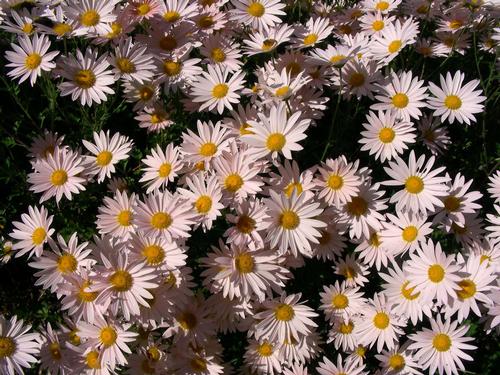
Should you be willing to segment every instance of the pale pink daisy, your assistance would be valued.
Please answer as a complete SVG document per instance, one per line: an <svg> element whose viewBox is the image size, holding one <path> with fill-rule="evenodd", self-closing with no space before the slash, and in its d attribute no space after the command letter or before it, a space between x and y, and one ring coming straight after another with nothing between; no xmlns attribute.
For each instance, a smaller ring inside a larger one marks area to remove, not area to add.
<svg viewBox="0 0 500 375"><path fill-rule="evenodd" d="M139 182L143 182L147 188L146 193L148 194L156 190L166 187L169 182L173 182L178 173L183 166L179 150L180 149L170 142L164 150L157 144L155 148L151 150L151 154L141 160L145 166L143 175Z"/></svg>
<svg viewBox="0 0 500 375"><path fill-rule="evenodd" d="M246 25L250 25L253 29L266 30L282 22L279 16L285 15L285 13L282 9L286 6L279 0L231 0L231 4L235 7L230 11L231 15L231 19L235 21L240 22Z"/></svg>
<svg viewBox="0 0 500 375"><path fill-rule="evenodd" d="M133 193L129 195L125 192L116 191L114 198L104 196L103 203L99 208L99 212L96 223L100 234L109 234L114 237L122 238L125 240L136 230L133 224L134 216L134 212L137 198L135 194Z"/></svg>

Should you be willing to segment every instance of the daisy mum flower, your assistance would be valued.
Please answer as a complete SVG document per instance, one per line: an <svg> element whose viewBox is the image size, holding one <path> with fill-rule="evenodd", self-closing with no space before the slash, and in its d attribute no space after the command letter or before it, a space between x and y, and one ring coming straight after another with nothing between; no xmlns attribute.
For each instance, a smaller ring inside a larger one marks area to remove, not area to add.
<svg viewBox="0 0 500 375"><path fill-rule="evenodd" d="M358 287L347 287L344 281L341 285L337 279L335 285L323 286L324 292L320 293L321 300L322 304L320 308L325 314L325 318L331 322L341 319L342 321L346 320L362 311L366 302L365 298L363 297L363 293L359 292L360 288Z"/></svg>
<svg viewBox="0 0 500 375"><path fill-rule="evenodd" d="M365 365L360 365L348 359L343 360L341 354L338 354L336 364L330 361L327 357L323 357L321 361L316 368L317 373L321 375L339 375L343 374L350 375L366 375L366 371L363 371Z"/></svg>
<svg viewBox="0 0 500 375"><path fill-rule="evenodd" d="M30 78L30 83L32 87L43 71L50 71L57 65L51 61L60 53L57 51L47 52L51 44L47 36L35 34L32 39L26 36L20 36L18 40L20 45L10 44L14 51L6 51L5 56L10 63L5 65L13 69L6 74L13 78L19 78L19 84Z"/></svg>
<svg viewBox="0 0 500 375"><path fill-rule="evenodd" d="M145 165L143 177L139 181L144 183L147 188L146 193L148 194L163 187L166 187L169 182L173 182L183 165L181 159L178 147L175 147L173 143L169 143L164 150L157 144L156 148L151 150L151 154L141 161Z"/></svg>
<svg viewBox="0 0 500 375"><path fill-rule="evenodd" d="M231 4L235 7L230 12L233 20L250 26L255 29L266 30L275 25L281 22L280 16L286 15L282 10L285 6L280 0L231 0Z"/></svg>
<svg viewBox="0 0 500 375"><path fill-rule="evenodd" d="M402 23L398 19L393 23L388 24L380 34L376 36L371 45L371 53L375 59L380 60L385 64L387 64L394 59L405 46L415 43L418 32L418 25L412 18L408 18Z"/></svg>
<svg viewBox="0 0 500 375"><path fill-rule="evenodd" d="M105 35L112 32L111 23L116 19L116 15L114 13L115 5L119 2L116 0L83 0L80 2L70 2L63 8L70 19L75 19L78 23L78 27L82 29L81 32L96 35Z"/></svg>
<svg viewBox="0 0 500 375"><path fill-rule="evenodd" d="M133 223L134 215L134 211L136 203L136 197L133 192L130 196L125 192L121 192L117 190L113 198L108 197L104 197L103 201L103 205L99 207L99 213L97 216L97 228L100 234L109 234L114 237L126 239L133 233L135 229Z"/></svg>
<svg viewBox="0 0 500 375"><path fill-rule="evenodd" d="M469 124L476 121L474 114L482 112L484 107L483 103L487 98L481 95L482 91L474 89L481 83L476 79L471 81L464 85L462 84L466 75L458 70L453 76L448 72L445 77L440 75L440 87L431 82L429 84L429 90L434 96L428 99L429 108L434 109L434 116L440 116L442 122L446 120L451 124L456 120L460 123L464 123Z"/></svg>
<svg viewBox="0 0 500 375"><path fill-rule="evenodd" d="M114 67L115 79L121 78L124 80L135 80L141 83L145 81L151 80L154 74L155 65L153 62L153 56L146 53L148 47L138 43L134 44L131 37L122 41L115 49L113 56L108 58L109 63Z"/></svg>

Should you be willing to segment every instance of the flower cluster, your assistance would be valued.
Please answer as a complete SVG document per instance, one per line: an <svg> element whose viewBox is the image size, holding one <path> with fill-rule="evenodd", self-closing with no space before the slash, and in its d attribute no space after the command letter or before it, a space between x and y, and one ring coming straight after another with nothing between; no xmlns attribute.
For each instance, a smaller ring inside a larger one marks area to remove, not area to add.
<svg viewBox="0 0 500 375"><path fill-rule="evenodd" d="M117 173L117 166L132 156L135 140L114 130L100 130L73 146L57 133L45 131L30 146L29 188L40 201L14 222L3 260L24 256L35 270L36 284L58 297L66 323L56 328L48 324L36 333L16 317L0 317L0 373L15 374L37 362L51 374L176 374L230 374L219 336L229 332L246 332L243 374L331 375L369 374L365 359L371 356L379 366L376 374L458 374L475 353L465 320L481 316L481 326L488 334L500 326L500 172L491 175L485 198L495 201L495 213L480 205L484 194L474 189L472 180L443 166L440 157L452 143L447 126L473 126L486 103L485 85L459 70L445 72L433 83L409 68L412 56L438 61L474 48L493 55L500 37L498 9L478 1L406 0L362 0L352 5L310 1L304 22L285 22L294 5L277 0L100 0L32 1L27 8L11 0L1 2L2 28L16 36L5 56L8 77L35 85L42 75L56 82L59 93L84 106L98 105L113 95L122 95L134 110L139 126L153 133L166 132L175 122L170 113L174 105L193 115L206 112L177 142L153 146L141 161L136 193ZM381 167L379 175L352 155L337 155L327 146L323 159L304 169L293 156L303 148L309 132L318 125L337 100L332 126L323 130L330 140L341 101L370 103L358 139L360 151ZM97 210L94 238L86 242L78 232L65 239L53 224L54 214L42 204L54 200L58 205L75 198L90 185L106 183L109 191ZM293 272L302 268L314 273L312 258L327 265L337 281L326 285L317 277L315 297L302 292ZM188 241L194 232L221 232L217 242L205 244L205 253L194 259ZM441 245L442 238L456 239L455 252ZM436 29L430 33L422 29L431 24ZM203 269L195 275L193 264ZM483 220L481 208L489 212Z"/></svg>

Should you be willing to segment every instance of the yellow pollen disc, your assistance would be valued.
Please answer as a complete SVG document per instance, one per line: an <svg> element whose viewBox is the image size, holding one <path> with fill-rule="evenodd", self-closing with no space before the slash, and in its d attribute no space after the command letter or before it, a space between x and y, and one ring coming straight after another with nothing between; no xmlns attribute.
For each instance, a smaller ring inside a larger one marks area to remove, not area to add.
<svg viewBox="0 0 500 375"><path fill-rule="evenodd" d="M210 142L209 142L202 144L199 150L199 154L205 157L209 157L214 155L217 151L217 147L214 143Z"/></svg>
<svg viewBox="0 0 500 375"><path fill-rule="evenodd" d="M123 26L119 23L118 22L114 22L111 24L111 28L112 30L110 33L106 34L106 38L111 39L115 38L116 37L121 34L123 30Z"/></svg>
<svg viewBox="0 0 500 375"><path fill-rule="evenodd" d="M372 23L372 29L375 31L379 31L383 29L385 25L383 21L379 20L377 20Z"/></svg>
<svg viewBox="0 0 500 375"><path fill-rule="evenodd" d="M159 40L159 44L160 48L166 51L172 51L176 48L178 44L176 39L173 36L168 35L161 37Z"/></svg>
<svg viewBox="0 0 500 375"><path fill-rule="evenodd" d="M62 357L59 344L57 342L53 342L49 344L48 348L52 358L57 361L61 359Z"/></svg>
<svg viewBox="0 0 500 375"><path fill-rule="evenodd" d="M197 23L200 28L202 28L202 29L211 27L215 22L214 23L213 17L209 16L210 15L205 15L200 18Z"/></svg>
<svg viewBox="0 0 500 375"><path fill-rule="evenodd" d="M434 336L432 343L433 346L437 351L442 352L448 351L451 347L452 343L451 339L448 335L443 333L439 333Z"/></svg>
<svg viewBox="0 0 500 375"><path fill-rule="evenodd" d="M407 242L412 242L417 238L418 234L418 230L415 226L411 225L409 226L404 228L402 232L402 238Z"/></svg>
<svg viewBox="0 0 500 375"><path fill-rule="evenodd" d="M314 44L318 39L318 35L314 33L311 33L304 38L303 43L306 47L307 46Z"/></svg>
<svg viewBox="0 0 500 375"><path fill-rule="evenodd" d="M463 22L460 20L453 20L449 22L449 27L454 30L455 30L463 26Z"/></svg>
<svg viewBox="0 0 500 375"><path fill-rule="evenodd" d="M290 198L292 195L294 191L295 191L297 195L301 194L303 192L303 188L301 183L299 182L291 182L284 190L285 194Z"/></svg>
<svg viewBox="0 0 500 375"><path fill-rule="evenodd" d="M373 321L375 327L382 330L383 329L387 328L389 325L390 320L388 315L387 314L383 312L379 312L374 316Z"/></svg>
<svg viewBox="0 0 500 375"><path fill-rule="evenodd" d="M355 325L351 322L346 323L348 324L342 323L340 324L339 328L339 332L342 334L348 334L352 333L354 326Z"/></svg>
<svg viewBox="0 0 500 375"><path fill-rule="evenodd" d="M245 123L241 125L239 131L241 136L242 135L255 134L253 131L249 130L252 127L249 124Z"/></svg>
<svg viewBox="0 0 500 375"><path fill-rule="evenodd" d="M280 216L279 221L280 225L285 229L290 230L292 230L298 227L300 223L300 219L298 215L293 211L289 210L284 210Z"/></svg>
<svg viewBox="0 0 500 375"><path fill-rule="evenodd" d="M392 98L392 103L395 107L400 109L403 108L407 107L408 103L409 103L409 99L407 95L403 93L396 93Z"/></svg>
<svg viewBox="0 0 500 375"><path fill-rule="evenodd" d="M181 15L176 11L168 11L163 14L163 18L168 22L174 22L180 19Z"/></svg>
<svg viewBox="0 0 500 375"><path fill-rule="evenodd" d="M33 32L34 28L33 24L31 23L25 23L22 28L22 31L27 34L31 34Z"/></svg>
<svg viewBox="0 0 500 375"><path fill-rule="evenodd" d="M171 164L167 162L166 162L162 164L161 164L158 170L158 173L159 177L164 178L168 177L170 175L171 171Z"/></svg>
<svg viewBox="0 0 500 375"><path fill-rule="evenodd" d="M354 279L357 275L357 274L356 270L351 267L347 266L341 273L343 275L348 279Z"/></svg>
<svg viewBox="0 0 500 375"><path fill-rule="evenodd" d="M161 358L161 354L158 348L154 346L151 346L147 349L146 354L148 358L148 359L154 362L156 362Z"/></svg>
<svg viewBox="0 0 500 375"><path fill-rule="evenodd" d="M189 312L183 312L177 319L178 322L181 327L185 330L191 330L197 326L197 319L195 315Z"/></svg>
<svg viewBox="0 0 500 375"><path fill-rule="evenodd" d="M375 232L372 234L371 235L369 240L369 244L374 247L377 248L381 245L381 242L379 237L377 233Z"/></svg>
<svg viewBox="0 0 500 375"><path fill-rule="evenodd" d="M368 208L368 204L364 198L360 197L353 197L351 201L347 203L347 209L349 213L353 215L358 217L363 215L367 212Z"/></svg>
<svg viewBox="0 0 500 375"><path fill-rule="evenodd" d="M234 193L239 190L242 186L244 182L240 175L236 174L230 174L225 178L224 185L225 189L233 193Z"/></svg>
<svg viewBox="0 0 500 375"><path fill-rule="evenodd" d="M216 85L215 85L212 90L212 96L215 98L220 99L225 98L229 90L229 86L227 84L221 83Z"/></svg>
<svg viewBox="0 0 500 375"><path fill-rule="evenodd" d="M285 304L281 304L277 306L274 312L275 316L276 319L280 321L288 321L292 320L295 314L293 309L291 305Z"/></svg>
<svg viewBox="0 0 500 375"><path fill-rule="evenodd" d="M162 212L158 212L154 214L153 215L150 222L153 227L157 229L165 229L169 227L172 223L172 219L170 215L168 213Z"/></svg>
<svg viewBox="0 0 500 375"><path fill-rule="evenodd" d="M405 366L405 360L403 356L399 354L393 354L389 359L388 363L391 368L395 371L401 371Z"/></svg>
<svg viewBox="0 0 500 375"><path fill-rule="evenodd" d="M74 330L69 333L69 340L73 345L78 346L81 344L81 339L77 333L79 331L75 330Z"/></svg>
<svg viewBox="0 0 500 375"><path fill-rule="evenodd" d="M142 254L146 260L146 263L150 265L157 265L163 262L163 261L165 257L165 253L162 247L158 245L153 244L143 248L142 253Z"/></svg>
<svg viewBox="0 0 500 375"><path fill-rule="evenodd" d="M264 342L257 347L257 352L258 352L260 356L267 357L271 356L273 352L273 347L270 343L266 342Z"/></svg>
<svg viewBox="0 0 500 375"><path fill-rule="evenodd" d="M25 57L25 67L31 70L35 69L41 64L42 58L38 53L32 53Z"/></svg>
<svg viewBox="0 0 500 375"><path fill-rule="evenodd" d="M247 13L254 17L261 17L263 16L265 12L265 8L261 3L257 2L252 2L247 8Z"/></svg>
<svg viewBox="0 0 500 375"><path fill-rule="evenodd" d="M491 261L491 257L489 255L483 254L480 257L480 264L481 264L486 261L489 263Z"/></svg>
<svg viewBox="0 0 500 375"><path fill-rule="evenodd" d="M12 356L16 350L16 344L12 338L8 337L0 337L0 359L1 359Z"/></svg>
<svg viewBox="0 0 500 375"><path fill-rule="evenodd" d="M220 48L214 48L211 52L210 54L212 59L216 62L220 63L226 60L226 55L222 49Z"/></svg>
<svg viewBox="0 0 500 375"><path fill-rule="evenodd" d="M199 162L194 165L194 169L200 171L204 171L205 169L205 163L202 161Z"/></svg>
<svg viewBox="0 0 500 375"><path fill-rule="evenodd" d="M243 215L238 218L238 220L236 224L237 229L242 233L247 234L251 233L255 228L256 222L251 217L244 215Z"/></svg>
<svg viewBox="0 0 500 375"><path fill-rule="evenodd" d="M87 291L87 289L90 285L90 281L85 281L80 287L78 293L78 297L80 301L89 303L94 301L97 297L99 292L95 292Z"/></svg>
<svg viewBox="0 0 500 375"><path fill-rule="evenodd" d="M108 327L102 328L100 332L100 340L104 346L105 347L109 347L113 345L116 341L117 337L117 333L114 328L113 328L109 326Z"/></svg>
<svg viewBox="0 0 500 375"><path fill-rule="evenodd" d="M244 274L252 272L254 269L254 260L252 256L248 253L242 253L235 258L235 266L237 270L241 273L245 273Z"/></svg>
<svg viewBox="0 0 500 375"><path fill-rule="evenodd" d="M364 358L366 353L366 348L364 346L360 345L356 348L356 353L359 357Z"/></svg>
<svg viewBox="0 0 500 375"><path fill-rule="evenodd" d="M131 289L133 284L133 279L130 273L124 270L117 270L110 276L108 280L109 282L112 286L115 291L119 292L123 292L127 291Z"/></svg>
<svg viewBox="0 0 500 375"><path fill-rule="evenodd" d="M417 176L411 176L406 179L405 183L405 187L408 192L412 194L417 194L423 191L424 187L424 184L423 179Z"/></svg>
<svg viewBox="0 0 500 375"><path fill-rule="evenodd" d="M381 1L377 3L375 7L376 10L384 11L388 9L389 7L389 3L385 1Z"/></svg>
<svg viewBox="0 0 500 375"><path fill-rule="evenodd" d="M401 289L401 293L404 298L408 300L414 300L419 297L420 293L420 292L413 294L415 287L406 288L408 287L409 281L406 281L402 284Z"/></svg>
<svg viewBox="0 0 500 375"><path fill-rule="evenodd" d="M269 150L274 152L281 151L284 146L286 142L286 139L284 135L280 133L273 133L268 136L266 143L266 146Z"/></svg>
<svg viewBox="0 0 500 375"><path fill-rule="evenodd" d="M96 81L96 77L94 73L90 70L89 69L85 69L83 70L79 70L74 76L74 80L76 84L80 87L84 89L88 89L94 86L94 85Z"/></svg>
<svg viewBox="0 0 500 375"><path fill-rule="evenodd" d="M341 55L336 55L331 57L329 60L332 64L337 64L344 60L346 57L346 56L339 54Z"/></svg>
<svg viewBox="0 0 500 375"><path fill-rule="evenodd" d="M163 69L165 74L170 77L177 76L181 71L181 63L172 61L170 60L165 60L163 64Z"/></svg>
<svg viewBox="0 0 500 375"><path fill-rule="evenodd" d="M381 128L378 135L379 139L382 143L391 143L394 139L395 137L395 133L393 129L392 128L384 127L382 128Z"/></svg>
<svg viewBox="0 0 500 375"><path fill-rule="evenodd" d="M401 40L394 40L388 45L388 49L389 53L395 53L399 51L402 45L402 44Z"/></svg>
<svg viewBox="0 0 500 375"><path fill-rule="evenodd" d="M127 58L121 57L116 59L116 64L119 70L123 73L132 73L136 72L136 68L134 63L129 59Z"/></svg>
<svg viewBox="0 0 500 375"><path fill-rule="evenodd" d="M444 104L448 109L452 110L456 110L462 107L462 102L460 98L458 96L454 95L449 95L445 98L444 103Z"/></svg>
<svg viewBox="0 0 500 375"><path fill-rule="evenodd" d="M460 199L454 196L449 196L444 199L444 203L445 209L449 212L453 212L457 211L460 207L461 203Z"/></svg>
<svg viewBox="0 0 500 375"><path fill-rule="evenodd" d="M445 270L442 266L438 264L434 264L429 267L428 272L428 276L429 280L435 283L437 283L441 282L444 278L445 274Z"/></svg>
<svg viewBox="0 0 500 375"><path fill-rule="evenodd" d="M72 29L71 25L64 23L55 23L52 28L55 33L59 36L62 36L72 31Z"/></svg>
<svg viewBox="0 0 500 375"><path fill-rule="evenodd" d="M332 306L336 309L345 309L349 304L349 300L347 296L343 294L336 294L332 299Z"/></svg>
<svg viewBox="0 0 500 375"><path fill-rule="evenodd" d="M139 89L139 96L142 101L147 101L151 99L154 93L154 92L151 88L147 86L144 86Z"/></svg>
<svg viewBox="0 0 500 375"><path fill-rule="evenodd" d="M275 90L275 96L280 97L285 97L290 91L290 90L289 86L285 86L287 85L281 87Z"/></svg>
<svg viewBox="0 0 500 375"><path fill-rule="evenodd" d="M136 14L140 16L144 16L150 12L151 8L149 5L150 4L143 3L136 6Z"/></svg>
<svg viewBox="0 0 500 375"><path fill-rule="evenodd" d="M132 212L128 210L123 210L117 215L116 219L120 226L129 226L131 225L132 217Z"/></svg>
<svg viewBox="0 0 500 375"><path fill-rule="evenodd" d="M46 237L46 232L44 228L40 227L39 227L35 229L32 234L31 237L33 244L38 245L36 246L40 245L45 241Z"/></svg>
<svg viewBox="0 0 500 375"><path fill-rule="evenodd" d="M350 76L348 83L353 87L359 87L363 85L365 81L365 77L362 73L356 72Z"/></svg>
<svg viewBox="0 0 500 375"><path fill-rule="evenodd" d="M212 200L209 196L205 195L203 195L198 198L194 204L195 207L198 213L203 214L205 214L209 212L212 206Z"/></svg>
<svg viewBox="0 0 500 375"><path fill-rule="evenodd" d="M276 44L278 42L274 39L268 39L264 40L262 45L261 48L263 51L267 51L271 50Z"/></svg>
<svg viewBox="0 0 500 375"><path fill-rule="evenodd" d="M69 253L65 253L59 257L57 261L57 267L59 271L60 272L64 274L73 272L77 269L78 262L74 256Z"/></svg>
<svg viewBox="0 0 500 375"><path fill-rule="evenodd" d="M80 17L80 22L83 26L90 27L94 26L98 24L100 20L100 16L98 12L97 11L93 9L89 9L81 14Z"/></svg>
<svg viewBox="0 0 500 375"><path fill-rule="evenodd" d="M343 176L342 178L340 175L332 174L328 177L327 183L328 187L333 190L338 190L342 188L344 184Z"/></svg>
<svg viewBox="0 0 500 375"><path fill-rule="evenodd" d="M65 170L59 169L61 170L55 170L51 175L51 179L50 177L51 182L53 185L58 186L64 185L67 181L68 180L68 176Z"/></svg>
<svg viewBox="0 0 500 375"><path fill-rule="evenodd" d="M203 372L207 370L207 365L206 361L202 358L198 357L191 359L190 364L192 369L197 372Z"/></svg>
<svg viewBox="0 0 500 375"><path fill-rule="evenodd" d="M152 124L158 124L166 120L166 116L165 118L162 113L152 113L151 116L150 120ZM160 171L159 172L160 174Z"/></svg>
<svg viewBox="0 0 500 375"><path fill-rule="evenodd" d="M458 285L461 289L457 291L457 295L460 299L464 300L470 298L474 296L476 292L476 285L472 280L468 279L464 279L459 282Z"/></svg>
<svg viewBox="0 0 500 375"><path fill-rule="evenodd" d="M100 369L101 367L99 358L99 354L98 352L94 350L95 351L91 351L86 355L85 360L85 362L88 368L93 369Z"/></svg>
<svg viewBox="0 0 500 375"><path fill-rule="evenodd" d="M112 159L113 155L110 151L105 150L105 151L100 152L96 157L96 164L102 167L109 165Z"/></svg>

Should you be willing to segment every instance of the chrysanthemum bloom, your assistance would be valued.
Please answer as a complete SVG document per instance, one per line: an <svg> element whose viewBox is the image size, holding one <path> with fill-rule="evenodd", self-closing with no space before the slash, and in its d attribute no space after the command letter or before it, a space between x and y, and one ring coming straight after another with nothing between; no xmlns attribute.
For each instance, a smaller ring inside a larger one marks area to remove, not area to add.
<svg viewBox="0 0 500 375"><path fill-rule="evenodd" d="M237 22L240 22L246 25L250 25L253 29L266 30L275 25L281 23L281 19L278 17L286 14L281 10L286 6L279 0L232 0L231 3L234 7L234 9L230 10L231 14L231 19Z"/></svg>
<svg viewBox="0 0 500 375"><path fill-rule="evenodd" d="M2 315L0 315L0 373L12 375L17 374L21 375L25 373L24 367L28 369L39 360L34 356L38 356L40 349L40 335L37 333L26 333L31 329L31 325L25 326L23 320L17 320L17 316L13 316L9 321Z"/></svg>
<svg viewBox="0 0 500 375"><path fill-rule="evenodd" d="M41 208L29 206L28 209L29 214L25 213L21 215L22 222L13 221L14 230L9 236L17 240L12 247L12 250L20 250L16 253L16 257L19 257L29 252L28 257L29 258L34 254L38 257L42 254L44 244L49 240L50 236L54 233L54 229L49 227L52 224L53 216L48 216L48 212L43 205Z"/></svg>
<svg viewBox="0 0 500 375"><path fill-rule="evenodd" d="M57 65L52 61L59 53L59 51L47 52L51 44L47 36L35 34L32 40L26 36L19 36L19 42L20 46L12 43L11 46L14 51L6 51L5 56L9 62L6 67L14 68L7 73L8 77L19 78L19 84L30 78L30 83L32 87L43 71L49 72Z"/></svg>
<svg viewBox="0 0 500 375"><path fill-rule="evenodd" d="M382 34L384 29L386 25L394 23L395 18L393 15L389 15L378 12L370 12L365 14L359 18L361 29L365 34L373 36L377 36Z"/></svg>
<svg viewBox="0 0 500 375"><path fill-rule="evenodd" d="M380 354L374 356L381 362L380 365L384 374L395 374L397 373L409 375L424 375L419 370L419 365L414 358L411 351L410 351L405 348L409 345L406 345L402 347L397 347L392 350L385 350Z"/></svg>
<svg viewBox="0 0 500 375"><path fill-rule="evenodd" d="M376 83L381 79L381 74L379 70L377 62L373 60L359 60L353 59L345 64L340 70L335 70L332 79L336 87L339 87L345 98L349 99L353 96L359 99L364 96L371 98L373 98L373 92L377 91Z"/></svg>
<svg viewBox="0 0 500 375"><path fill-rule="evenodd" d="M119 45L115 47L114 54L108 58L108 62L114 67L115 79L121 78L123 80L135 80L139 82L148 81L152 79L155 72L155 65L153 62L153 56L146 53L148 47L139 43L134 44L132 39L130 36L129 38L122 40Z"/></svg>
<svg viewBox="0 0 500 375"><path fill-rule="evenodd" d="M344 65L355 56L357 50L347 45L343 44L338 44L334 46L329 44L325 49L316 48L310 52L310 57L311 61L317 64L323 65L329 67L340 68Z"/></svg>
<svg viewBox="0 0 500 375"><path fill-rule="evenodd" d="M359 243L353 251L358 254L359 260L369 267L375 267L378 272L383 267L387 267L390 263L394 262L394 250L381 239L380 232L374 230L367 239L363 237L354 241L355 243Z"/></svg>
<svg viewBox="0 0 500 375"><path fill-rule="evenodd" d="M329 36L332 32L333 28L334 27L330 25L330 21L326 18L318 17L312 17L308 19L305 25L300 25L294 32L295 36L293 46L297 48L306 48L311 47L321 42Z"/></svg>
<svg viewBox="0 0 500 375"><path fill-rule="evenodd" d="M267 30L255 31L248 36L251 40L245 39L243 41L247 46L244 47L244 54L250 56L261 53L271 53L280 45L290 40L290 38L293 32L293 28L285 23L278 26L273 27Z"/></svg>
<svg viewBox="0 0 500 375"><path fill-rule="evenodd" d="M42 370L46 370L49 373L64 375L70 374L72 369L72 365L76 358L76 353L69 349L66 345L61 343L63 338L61 332L62 331L53 330L50 323L47 323L46 329L41 329L41 335L42 343L40 351L40 366Z"/></svg>
<svg viewBox="0 0 500 375"><path fill-rule="evenodd" d="M143 108L134 119L138 121L140 128L146 128L148 133L157 133L165 129L173 124L174 122L171 118L169 112L163 108L162 104L158 103L154 103L152 106Z"/></svg>
<svg viewBox="0 0 500 375"><path fill-rule="evenodd" d="M375 11L383 13L388 13L394 10L401 4L402 0L365 0L361 3L365 9L369 11Z"/></svg>
<svg viewBox="0 0 500 375"><path fill-rule="evenodd" d="M36 136L32 141L30 145L29 152L28 156L33 159L30 161L34 162L39 159L45 159L48 154L53 154L56 147L61 149L67 147L63 144L65 136L63 135L59 136L57 132L54 133L48 130L44 130L43 134Z"/></svg>
<svg viewBox="0 0 500 375"><path fill-rule="evenodd" d="M111 23L117 18L114 12L115 6L119 1L117 0L83 0L80 2L70 2L63 7L64 10L68 17L78 22L78 28L81 28L83 33L95 36L106 34L112 32Z"/></svg>
<svg viewBox="0 0 500 375"><path fill-rule="evenodd" d="M133 233L135 229L133 223L135 204L136 206L136 197L133 192L130 196L125 192L116 191L114 198L104 196L103 203L99 208L99 212L96 223L100 234L110 234L111 236L126 239Z"/></svg>
<svg viewBox="0 0 500 375"><path fill-rule="evenodd" d="M281 101L289 99L298 93L298 91L307 84L310 78L304 75L304 71L301 71L295 74L292 74L295 68L291 68L287 66L280 71L273 71L269 72L262 83L262 87L269 98L264 101L265 104L269 101ZM292 61L290 64L293 67L296 63ZM300 71L300 68L296 69Z"/></svg>
<svg viewBox="0 0 500 375"><path fill-rule="evenodd" d="M319 362L318 367L316 367L316 371L321 375L339 375L343 374L350 375L366 375L367 373L363 371L365 366L356 363L347 359L344 361L340 353L339 355L338 353L336 365L332 362L326 357L323 356L322 361L323 362Z"/></svg>
<svg viewBox="0 0 500 375"><path fill-rule="evenodd" d="M267 340L263 340L259 341L251 339L244 355L245 360L245 364L255 371L261 371L267 374L273 375L276 374L280 374L282 370L281 357L277 345Z"/></svg>
<svg viewBox="0 0 500 375"><path fill-rule="evenodd" d="M418 32L418 23L410 17L402 22L399 20L389 24L384 28L383 32L376 36L372 43L370 48L372 56L376 59L386 64L393 60L405 46L415 43Z"/></svg>
<svg viewBox="0 0 500 375"><path fill-rule="evenodd" d="M452 123L456 120L461 124L465 122L467 126L476 121L474 114L482 112L484 107L483 103L487 98L482 95L482 90L474 90L480 84L479 80L475 79L462 86L465 77L464 73L457 71L453 77L448 71L445 77L440 74L440 87L429 81L429 90L435 96L428 99L428 104L431 109L434 109L434 116L440 116L442 122L448 119L448 123Z"/></svg>
<svg viewBox="0 0 500 375"><path fill-rule="evenodd" d="M451 141L450 137L449 137L447 128L443 125L441 123L439 119L432 116L432 114L424 115L418 123L418 130L420 131L420 135L419 139L427 148L433 155L439 155L446 151Z"/></svg>
<svg viewBox="0 0 500 375"><path fill-rule="evenodd" d="M259 247L263 246L264 243L263 238L265 228L267 228L267 224L265 220L268 217L267 212L268 210L266 205L259 199L252 199L243 201L235 207L235 214L226 213L226 220L234 226L228 228L224 234L227 243L233 243L236 245L242 245L252 241Z"/></svg>
<svg viewBox="0 0 500 375"><path fill-rule="evenodd" d="M390 203L396 203L396 210L410 210L414 213L420 212L424 214L428 212L432 212L437 208L445 206L440 198L446 196L448 187L444 184L449 180L446 176L438 176L446 167L432 168L436 157L432 156L425 162L425 155L420 156L417 161L414 151L411 150L408 165L400 158L396 156L394 162L389 162L389 167L384 167L385 172L394 179L382 183L389 186L398 186L403 185L404 189L397 192L391 196Z"/></svg>
<svg viewBox="0 0 500 375"><path fill-rule="evenodd" d="M351 287L362 286L369 281L366 277L369 274L368 267L356 259L355 255L351 254L339 259L335 261L334 269L336 274L343 276L345 278L346 286Z"/></svg>
<svg viewBox="0 0 500 375"><path fill-rule="evenodd" d="M95 102L98 104L107 100L106 94L115 94L114 90L108 86L114 84L113 73L107 69L109 66L106 53L99 57L97 50L92 50L90 47L85 50L85 56L78 48L75 55L61 56L56 73L67 80L59 84L58 87L61 92L61 96L71 95L73 101L80 99L80 104L90 106Z"/></svg>
<svg viewBox="0 0 500 375"><path fill-rule="evenodd" d="M173 182L175 178L182 167L182 163L178 148L173 143L169 143L164 150L157 144L155 149L151 149L151 154L141 160L145 164L144 173L139 182L143 182L147 188L146 192L147 194L164 187L170 182Z"/></svg>
<svg viewBox="0 0 500 375"><path fill-rule="evenodd" d="M466 324L458 327L458 322L447 320L443 322L439 314L436 319L430 319L431 329L426 328L414 334L410 334L409 338L413 341L408 347L409 350L415 350L414 358L416 359L423 370L429 369L429 373L436 373L450 375L458 375L459 371L465 370L462 360L473 361L472 357L464 352L464 350L472 350L478 347L466 343L475 339L464 335L470 329Z"/></svg>
<svg viewBox="0 0 500 375"><path fill-rule="evenodd" d="M320 294L322 304L320 308L324 313L326 319L332 323L339 319L343 321L347 320L351 317L361 312L365 306L366 300L363 296L363 293L359 292L360 288L358 287L348 287L343 281L340 285L338 279L334 285L327 286L323 286L323 290Z"/></svg>
<svg viewBox="0 0 500 375"><path fill-rule="evenodd" d="M87 181L79 175L84 171L83 160L79 154L68 149L62 149L56 148L53 154L49 154L46 159L38 159L33 165L34 171L28 175L28 181L31 185L30 190L36 193L43 193L40 199L40 202L46 201L55 195L57 204L64 195L68 200L72 200L72 194L77 194L86 188L82 185Z"/></svg>
<svg viewBox="0 0 500 375"><path fill-rule="evenodd" d="M148 266L157 267L163 271L174 271L179 269L186 264L187 253L185 255L185 249L174 242L167 242L164 237L160 236L156 237L149 237L139 234L133 234L130 243L130 250L129 257L132 262L145 262Z"/></svg>
<svg viewBox="0 0 500 375"><path fill-rule="evenodd" d="M160 2L160 12L159 12L162 17L162 21L166 22L169 24L175 24L180 23L185 20L193 18L197 14L199 5L188 0L168 0Z"/></svg>
<svg viewBox="0 0 500 375"><path fill-rule="evenodd" d="M280 298L263 302L263 306L266 310L254 315L254 319L259 321L255 326L255 337L258 339L266 339L272 342L280 342L296 340L299 341L303 335L311 334L311 330L317 326L311 318L319 316L314 310L300 302L301 294L297 294L291 294L287 296L284 293Z"/></svg>
<svg viewBox="0 0 500 375"><path fill-rule="evenodd" d="M215 66L220 66L222 70L225 68L230 72L236 72L241 70L242 63L241 58L242 56L240 52L239 45L231 40L226 38L225 34L216 34L207 38L202 46L200 46L200 53L207 58L205 61Z"/></svg>
<svg viewBox="0 0 500 375"><path fill-rule="evenodd" d="M359 339L354 333L354 322L351 317L349 320L339 319L334 320L333 325L328 333L328 338L327 343L333 343L334 349L345 351L347 352L355 350L359 343Z"/></svg>
<svg viewBox="0 0 500 375"><path fill-rule="evenodd" d="M1 28L11 33L19 35L32 35L37 29L35 22L35 19L39 17L39 10L34 7L31 11L27 9L22 9L18 11L14 10L11 5L10 13L11 19L7 19L3 20L3 17L0 16L4 22ZM11 2L4 5L10 4L14 4Z"/></svg>

